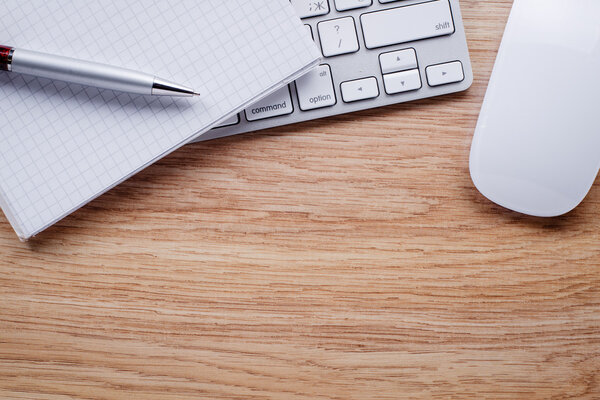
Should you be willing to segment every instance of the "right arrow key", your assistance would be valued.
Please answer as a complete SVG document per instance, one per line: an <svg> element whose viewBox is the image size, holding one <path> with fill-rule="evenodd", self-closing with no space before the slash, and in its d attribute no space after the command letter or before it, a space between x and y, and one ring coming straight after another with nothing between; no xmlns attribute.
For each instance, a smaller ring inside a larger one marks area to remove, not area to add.
<svg viewBox="0 0 600 400"><path fill-rule="evenodd" d="M428 85L434 87L454 83L461 82L465 79L462 63L458 60L453 62L440 64L427 67L426 70Z"/></svg>

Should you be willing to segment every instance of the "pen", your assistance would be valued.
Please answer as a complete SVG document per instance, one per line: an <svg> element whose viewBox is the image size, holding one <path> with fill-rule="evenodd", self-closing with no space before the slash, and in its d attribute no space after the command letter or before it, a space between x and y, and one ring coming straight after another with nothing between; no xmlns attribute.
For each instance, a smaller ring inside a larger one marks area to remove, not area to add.
<svg viewBox="0 0 600 400"><path fill-rule="evenodd" d="M193 89L146 73L93 62L9 47L0 45L0 70L84 85L141 95L168 96L177 96L190 97L200 95Z"/></svg>

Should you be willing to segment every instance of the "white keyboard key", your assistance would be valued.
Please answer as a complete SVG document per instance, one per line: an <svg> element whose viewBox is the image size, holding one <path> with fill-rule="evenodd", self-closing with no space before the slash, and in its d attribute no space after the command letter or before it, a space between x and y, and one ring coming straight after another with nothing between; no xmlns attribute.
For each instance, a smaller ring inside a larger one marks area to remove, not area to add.
<svg viewBox="0 0 600 400"><path fill-rule="evenodd" d="M422 83L418 68L413 70L399 72L391 74L384 75L384 83L387 94L394 94L416 90L420 89L422 87Z"/></svg>
<svg viewBox="0 0 600 400"><path fill-rule="evenodd" d="M306 111L336 105L336 99L330 67L327 65L321 65L303 76L296 81L297 92L298 96L300 109Z"/></svg>
<svg viewBox="0 0 600 400"><path fill-rule="evenodd" d="M318 25L318 29L322 47L322 52L325 57L330 57L343 54L353 53L359 51L359 46L356 28L354 20L352 17L348 17L320 22Z"/></svg>
<svg viewBox="0 0 600 400"><path fill-rule="evenodd" d="M355 9L360 8L367 7L372 5L372 0L335 0L335 6L338 11L343 11Z"/></svg>
<svg viewBox="0 0 600 400"><path fill-rule="evenodd" d="M245 110L246 118L250 122L273 117L291 114L294 111L289 88L286 86L253 105Z"/></svg>
<svg viewBox="0 0 600 400"><path fill-rule="evenodd" d="M343 101L347 103L357 101L375 98L379 96L379 90L376 78L371 77L368 78L345 82L341 84L341 89Z"/></svg>
<svg viewBox="0 0 600 400"><path fill-rule="evenodd" d="M448 0L438 0L429 2L389 9L382 11L363 14L361 18L366 47L371 49L423 39L452 34L455 29L450 6Z"/></svg>
<svg viewBox="0 0 600 400"><path fill-rule="evenodd" d="M414 49L408 49L386 53L380 55L380 61L382 73L385 74L407 70L414 69L418 68L416 53Z"/></svg>
<svg viewBox="0 0 600 400"><path fill-rule="evenodd" d="M227 119L220 124L214 127L217 128L224 127L238 124L240 122L239 115L237 114Z"/></svg>
<svg viewBox="0 0 600 400"><path fill-rule="evenodd" d="M438 86L453 83L460 82L464 80L464 73L462 63L459 61L436 65L427 67L426 71L427 75L427 79L430 86Z"/></svg>
<svg viewBox="0 0 600 400"><path fill-rule="evenodd" d="M296 10L297 15L301 18L308 18L328 14L330 10L328 0L291 0L292 4Z"/></svg>

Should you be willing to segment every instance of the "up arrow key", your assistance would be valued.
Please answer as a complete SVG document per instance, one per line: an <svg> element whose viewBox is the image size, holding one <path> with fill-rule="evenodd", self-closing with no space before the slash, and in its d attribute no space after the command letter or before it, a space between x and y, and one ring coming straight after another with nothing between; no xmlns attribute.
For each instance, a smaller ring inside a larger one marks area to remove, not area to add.
<svg viewBox="0 0 600 400"><path fill-rule="evenodd" d="M406 49L404 50L394 51L386 53L380 54L380 63L383 75L386 74L404 71L418 68L416 53L415 49Z"/></svg>

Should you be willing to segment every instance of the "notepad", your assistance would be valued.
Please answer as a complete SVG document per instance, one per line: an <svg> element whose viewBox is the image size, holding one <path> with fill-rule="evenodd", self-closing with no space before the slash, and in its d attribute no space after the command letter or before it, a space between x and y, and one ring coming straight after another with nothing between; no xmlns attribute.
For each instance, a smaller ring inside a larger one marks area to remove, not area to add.
<svg viewBox="0 0 600 400"><path fill-rule="evenodd" d="M128 1L106 0L85 1L71 0L3 0L0 4L2 19L11 23L0 24L0 36L2 44L114 65L146 72L198 89L203 96L194 99L142 97L15 74L0 72L0 206L21 240L30 238L129 177L260 99L294 80L318 64L321 55L287 0L134 0Z"/></svg>

